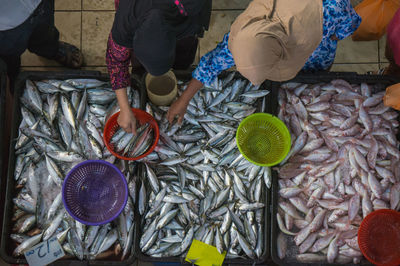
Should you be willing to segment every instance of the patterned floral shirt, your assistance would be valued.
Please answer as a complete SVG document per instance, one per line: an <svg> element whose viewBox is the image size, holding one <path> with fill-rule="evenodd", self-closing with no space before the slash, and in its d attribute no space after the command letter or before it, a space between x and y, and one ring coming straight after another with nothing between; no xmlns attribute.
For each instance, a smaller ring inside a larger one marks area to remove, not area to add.
<svg viewBox="0 0 400 266"><path fill-rule="evenodd" d="M317 48L311 55L303 68L304 71L310 71L327 70L332 64L335 57L337 45L337 41L331 38L334 36L341 40L351 35L357 29L361 22L361 18L352 7L349 0L323 0L323 36L321 42ZM233 57L228 48L229 32L223 38L222 42L218 44L216 48L202 57L197 68L192 72L192 77L198 80L204 84L210 86L219 73L235 65Z"/></svg>
<svg viewBox="0 0 400 266"><path fill-rule="evenodd" d="M124 88L130 85L130 79L129 66L131 58L132 53L132 49L121 46L114 42L112 38L112 34L110 32L107 44L106 57L106 61L108 72L110 76L110 79L113 90ZM181 14L187 16L187 12L185 11L184 7L179 0L171 0L178 8ZM117 11L119 4L119 0L115 0L115 8Z"/></svg>

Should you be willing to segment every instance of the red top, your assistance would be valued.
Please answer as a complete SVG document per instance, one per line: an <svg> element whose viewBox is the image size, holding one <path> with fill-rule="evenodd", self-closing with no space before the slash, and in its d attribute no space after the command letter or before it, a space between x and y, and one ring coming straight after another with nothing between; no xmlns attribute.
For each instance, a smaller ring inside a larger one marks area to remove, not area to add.
<svg viewBox="0 0 400 266"><path fill-rule="evenodd" d="M131 57L132 49L121 46L115 43L110 32L107 44L106 57L106 61L107 67L110 77L111 84L114 91L115 90L125 88L130 85L130 79L129 66ZM181 14L187 16L187 13L184 8L180 0L171 0L178 8ZM117 11L119 4L119 0L115 0L115 8Z"/></svg>

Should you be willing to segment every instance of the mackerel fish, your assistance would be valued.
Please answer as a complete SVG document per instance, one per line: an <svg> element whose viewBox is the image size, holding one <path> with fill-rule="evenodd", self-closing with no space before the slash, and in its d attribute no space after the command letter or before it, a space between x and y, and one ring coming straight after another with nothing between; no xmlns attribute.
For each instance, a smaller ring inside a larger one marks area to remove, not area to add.
<svg viewBox="0 0 400 266"><path fill-rule="evenodd" d="M134 207L136 195L136 173L137 163L122 161L110 154L103 142L103 131L105 119L119 110L115 95L107 82L91 79L72 79L65 81L59 80L27 81L26 88L21 98L21 105L22 120L19 127L19 134L15 148L17 156L15 168L15 181L16 193L14 198L13 225L11 237L17 246L12 254L16 257L21 257L27 249L56 235L68 258L72 258L92 260L110 257L116 257L123 260L131 254L133 245L134 217ZM66 174L77 164L88 159L101 159L115 164L124 174L129 185L129 197L127 205L121 215L113 222L100 226L86 226L72 219L65 210L61 196L61 186ZM140 108L138 91L128 87L129 101L133 107Z"/></svg>
<svg viewBox="0 0 400 266"><path fill-rule="evenodd" d="M240 122L235 116L245 110L249 115L255 111L254 105L269 92L264 91L258 92L258 87L253 86L244 79L234 77L234 72L224 79L218 79L212 88L205 87L194 96L190 102L182 126L168 124L166 116L169 107L147 105L146 110L156 118L160 127L160 140L154 152L141 160L138 169L139 191L138 206L141 217L141 229L139 246L142 252L148 256L161 258L179 256L184 257L194 238L216 247L220 253L227 251L227 258L244 258L256 261L261 260L265 250L265 236L268 231L264 226L266 197L271 183L271 173L269 168L256 166L250 163L239 153L235 140L235 132Z"/></svg>

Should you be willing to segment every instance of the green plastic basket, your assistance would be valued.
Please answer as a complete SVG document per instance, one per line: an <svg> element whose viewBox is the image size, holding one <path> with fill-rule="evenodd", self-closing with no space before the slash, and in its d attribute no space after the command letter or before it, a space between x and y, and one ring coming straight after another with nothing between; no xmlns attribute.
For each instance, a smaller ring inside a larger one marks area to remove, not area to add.
<svg viewBox="0 0 400 266"><path fill-rule="evenodd" d="M261 166L272 166L278 164L287 156L291 146L291 139L289 131L284 123L279 119L271 114L263 113L256 113L249 116L241 122L236 133L236 140L238 148L242 155L249 161L254 164Z"/></svg>

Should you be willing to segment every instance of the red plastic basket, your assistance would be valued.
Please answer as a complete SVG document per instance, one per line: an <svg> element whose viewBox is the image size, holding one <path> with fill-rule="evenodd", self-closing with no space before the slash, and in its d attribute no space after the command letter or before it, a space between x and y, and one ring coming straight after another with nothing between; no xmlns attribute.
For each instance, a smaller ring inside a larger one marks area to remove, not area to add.
<svg viewBox="0 0 400 266"><path fill-rule="evenodd" d="M146 112L136 108L132 108L133 113L135 116L139 124L142 125L146 123L149 123L154 132L154 142L147 151L143 154L137 157L125 157L119 154L114 151L114 145L110 143L110 141L115 132L120 128L117 122L118 117L120 112L116 113L108 119L105 125L104 129L103 138L107 148L113 155L120 159L127 160L138 160L145 157L151 153L155 148L158 142L159 138L159 128L157 123L155 119L151 115Z"/></svg>
<svg viewBox="0 0 400 266"><path fill-rule="evenodd" d="M400 213L396 211L388 209L381 209L383 210L378 210L371 213L366 217L363 220L358 231L358 243L361 251L368 260L374 264L379 265L400 265Z"/></svg>

